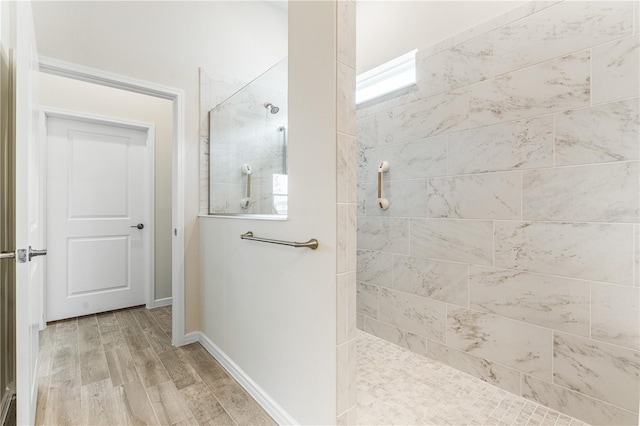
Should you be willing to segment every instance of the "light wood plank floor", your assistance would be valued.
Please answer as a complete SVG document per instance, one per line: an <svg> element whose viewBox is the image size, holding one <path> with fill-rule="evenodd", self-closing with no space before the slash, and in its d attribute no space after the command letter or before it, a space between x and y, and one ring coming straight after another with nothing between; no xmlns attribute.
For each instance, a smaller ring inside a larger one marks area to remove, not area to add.
<svg viewBox="0 0 640 426"><path fill-rule="evenodd" d="M40 334L40 362L38 374L39 383L36 425L276 425L261 408L199 343L177 348L171 347L171 307L164 307L148 310L143 306L51 323Z"/></svg>

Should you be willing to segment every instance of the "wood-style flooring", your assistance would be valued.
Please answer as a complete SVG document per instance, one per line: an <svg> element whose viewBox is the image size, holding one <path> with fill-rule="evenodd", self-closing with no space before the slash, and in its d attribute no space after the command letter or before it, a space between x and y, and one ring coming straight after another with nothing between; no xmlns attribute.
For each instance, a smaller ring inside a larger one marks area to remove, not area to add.
<svg viewBox="0 0 640 426"><path fill-rule="evenodd" d="M162 307L149 310L143 307L126 309L51 323L40 333L40 360L38 375L39 384L36 425L276 425L262 409L199 343L176 348L171 346L171 307Z"/></svg>

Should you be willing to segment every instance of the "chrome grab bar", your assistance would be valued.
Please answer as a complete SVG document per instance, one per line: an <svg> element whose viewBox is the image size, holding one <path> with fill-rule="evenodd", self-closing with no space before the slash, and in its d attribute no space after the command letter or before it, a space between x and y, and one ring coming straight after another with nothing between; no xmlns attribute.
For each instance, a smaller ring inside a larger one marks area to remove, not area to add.
<svg viewBox="0 0 640 426"><path fill-rule="evenodd" d="M249 207L251 199L251 180L252 172L250 164L244 164L241 168L241 172L247 176L246 181L246 196L240 200L240 204L242 209L246 209Z"/></svg>
<svg viewBox="0 0 640 426"><path fill-rule="evenodd" d="M255 237L252 231L248 231L240 236L241 239L251 240L256 241L269 243L290 246L298 248L309 248L315 250L319 244L317 239L310 239L309 241L301 243L302 242L293 242L280 240L270 239Z"/></svg>
<svg viewBox="0 0 640 426"><path fill-rule="evenodd" d="M389 170L390 166L388 161L382 161L378 168L378 189L377 193L378 203L379 207L383 210L387 210L389 207L389 203L388 199L384 198L382 193L383 191L383 173Z"/></svg>
<svg viewBox="0 0 640 426"><path fill-rule="evenodd" d="M16 258L15 257L15 252L4 252L0 253L0 259Z"/></svg>

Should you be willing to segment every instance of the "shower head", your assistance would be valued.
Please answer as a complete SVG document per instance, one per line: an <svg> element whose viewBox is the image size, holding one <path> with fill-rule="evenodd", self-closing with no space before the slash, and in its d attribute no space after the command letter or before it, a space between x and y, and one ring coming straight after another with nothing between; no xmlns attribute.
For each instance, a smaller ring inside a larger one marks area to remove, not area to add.
<svg viewBox="0 0 640 426"><path fill-rule="evenodd" d="M264 103L264 107L269 110L272 114L277 114L279 111L279 107L276 106L271 103L267 102L268 103Z"/></svg>

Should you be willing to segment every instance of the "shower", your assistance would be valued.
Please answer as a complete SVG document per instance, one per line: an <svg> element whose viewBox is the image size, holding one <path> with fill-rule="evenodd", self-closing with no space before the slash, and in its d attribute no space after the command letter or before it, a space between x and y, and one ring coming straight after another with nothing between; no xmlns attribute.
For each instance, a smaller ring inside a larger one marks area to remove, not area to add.
<svg viewBox="0 0 640 426"><path fill-rule="evenodd" d="M277 114L279 111L279 107L276 106L271 103L267 102L265 104L264 102L264 107L269 110L272 114Z"/></svg>

